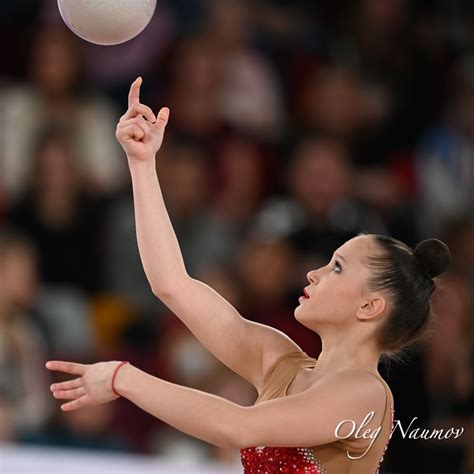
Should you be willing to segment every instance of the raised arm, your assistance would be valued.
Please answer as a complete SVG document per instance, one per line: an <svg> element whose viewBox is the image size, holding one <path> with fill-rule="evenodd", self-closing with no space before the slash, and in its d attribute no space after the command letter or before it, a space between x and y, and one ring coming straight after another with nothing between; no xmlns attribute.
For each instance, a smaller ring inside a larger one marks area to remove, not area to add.
<svg viewBox="0 0 474 474"><path fill-rule="evenodd" d="M155 167L155 156L161 146L170 111L166 108L161 109L156 120L152 110L139 102L141 77L131 85L128 110L118 123L116 136L126 153L132 180L138 245L143 267L152 290L183 322L206 348L226 365L254 385L259 391L266 371L276 358L285 353L301 350L291 339L276 329L244 319L233 306L207 285L190 277L187 273L178 242L166 209Z"/></svg>

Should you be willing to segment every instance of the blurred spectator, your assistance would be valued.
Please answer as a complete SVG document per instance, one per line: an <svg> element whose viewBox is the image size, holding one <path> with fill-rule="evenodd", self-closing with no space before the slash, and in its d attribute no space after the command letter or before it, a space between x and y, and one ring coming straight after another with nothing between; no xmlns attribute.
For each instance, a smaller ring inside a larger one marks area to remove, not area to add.
<svg viewBox="0 0 474 474"><path fill-rule="evenodd" d="M28 443L33 443L38 445L59 446L66 448L78 448L90 450L107 451L126 451L130 450L130 446L124 438L120 436L115 432L111 431L114 407L111 403L103 405L90 406L83 409L65 413L59 413L52 422L43 429L35 433L25 436L22 441Z"/></svg>
<svg viewBox="0 0 474 474"><path fill-rule="evenodd" d="M410 69L411 52L406 46L412 38L412 25L410 21L413 17L410 2L403 0L362 0L359 2L353 3L346 9L339 9L340 35L335 42L340 41L339 47L344 49L344 56L358 62L359 67L367 73L387 85L396 87L406 79Z"/></svg>
<svg viewBox="0 0 474 474"><path fill-rule="evenodd" d="M89 299L78 287L64 285L60 286L54 286L43 285L36 301L36 307L40 314L42 322L48 333L51 355L56 359L62 359L67 358L77 360L81 360L95 353L97 349L98 337L96 333L93 318L93 308Z"/></svg>
<svg viewBox="0 0 474 474"><path fill-rule="evenodd" d="M118 115L103 97L86 91L81 80L82 62L80 51L77 43L78 39L69 33L64 25L41 30L33 38L31 51L30 68L30 81L20 86L12 86L1 91L0 102L4 118L0 133L1 154L3 158L2 184L6 189L8 199L13 202L24 192L27 180L31 170L31 157L34 152L35 144L44 127L60 125L69 129L72 135L77 165L87 177L87 184L92 189L100 191L111 191L117 189L122 183L124 175L124 161L119 147L115 139L115 127Z"/></svg>
<svg viewBox="0 0 474 474"><path fill-rule="evenodd" d="M44 367L48 354L48 345L41 327L31 310L38 290L38 281L36 269L36 253L31 243L15 231L3 227L0 231L0 310L0 376L1 412L6 424L2 435L8 439L16 438L22 434L39 429L50 417L55 405L49 391L50 377ZM7 424L10 418L12 425Z"/></svg>
<svg viewBox="0 0 474 474"><path fill-rule="evenodd" d="M445 469L457 466L460 472L467 472L474 457L472 441L474 398L474 324L472 316L474 312L474 220L469 216L446 223L441 236L450 247L453 257L449 272L443 278L441 288L435 296L433 304L435 319L432 329L432 336L427 342L427 351L431 357L426 359L425 368L428 382L432 415L431 425L435 427L463 426L466 435L441 446L436 444L429 447L433 452L433 466L439 467L442 459L446 459Z"/></svg>
<svg viewBox="0 0 474 474"><path fill-rule="evenodd" d="M363 201L379 214L385 224L388 234L412 246L416 245L419 237L418 220L413 205L416 194L416 179L412 153L399 153L394 155L383 165L359 168L356 172L355 176L354 195Z"/></svg>
<svg viewBox="0 0 474 474"><path fill-rule="evenodd" d="M306 79L299 89L295 91L296 96L297 112L301 121L301 125L307 132L329 134L347 141L355 140L356 133L360 131L365 119L365 112L361 86L359 79L356 74L347 68L336 65L327 65L313 64Z"/></svg>
<svg viewBox="0 0 474 474"><path fill-rule="evenodd" d="M12 443L18 441L17 435L15 431L15 410L14 395L10 393L2 387L0 390L0 443Z"/></svg>
<svg viewBox="0 0 474 474"><path fill-rule="evenodd" d="M218 113L218 93L222 79L222 66L215 46L210 38L201 33L190 35L179 40L170 51L168 61L166 65L167 74L165 90L165 98L161 97L156 99L156 108L160 108L165 100L172 112L172 118L167 128L169 132L176 132L185 137L193 137L212 149L224 127Z"/></svg>
<svg viewBox="0 0 474 474"><path fill-rule="evenodd" d="M255 141L247 137L235 133L231 133L223 137L212 161L215 184L212 199L208 206L209 214L209 221L207 226L202 229L199 248L206 249L208 266L214 263L233 263L242 240L253 224L255 214L270 193L274 184L274 172L272 159L266 151Z"/></svg>
<svg viewBox="0 0 474 474"><path fill-rule="evenodd" d="M420 231L423 236L439 235L445 221L468 212L472 212L474 204L474 57L467 57L458 63L454 75L454 81L452 85L452 95L447 106L446 116L443 122L436 127L428 131L421 141L417 163L417 173L419 184L419 219Z"/></svg>
<svg viewBox="0 0 474 474"><path fill-rule="evenodd" d="M247 2L235 0L213 0L211 4L207 30L211 40L217 49L222 66L222 83L218 94L219 114L226 122L237 129L242 130L260 137L274 140L280 137L284 122L282 93L280 85L269 61L255 49L250 46L252 26L252 6Z"/></svg>
<svg viewBox="0 0 474 474"><path fill-rule="evenodd" d="M102 288L102 247L100 225L103 201L87 191L86 180L75 157L74 150L69 136L57 130L47 130L39 139L36 149L32 149L32 159L24 190L7 214L7 220L20 228L34 241L38 248L39 258L39 269L42 280L48 285L74 285L85 292L94 293Z"/></svg>
<svg viewBox="0 0 474 474"><path fill-rule="evenodd" d="M297 265L298 271L305 275L312 268L316 268L329 260L334 250L360 231L384 233L385 227L376 212L355 197L352 187L354 182L354 171L349 160L346 148L337 140L329 138L308 138L300 143L296 148L288 168L286 180L289 196L283 200L274 200L260 213L260 226L267 227L269 231L281 233L288 236L300 256L300 261Z"/></svg>

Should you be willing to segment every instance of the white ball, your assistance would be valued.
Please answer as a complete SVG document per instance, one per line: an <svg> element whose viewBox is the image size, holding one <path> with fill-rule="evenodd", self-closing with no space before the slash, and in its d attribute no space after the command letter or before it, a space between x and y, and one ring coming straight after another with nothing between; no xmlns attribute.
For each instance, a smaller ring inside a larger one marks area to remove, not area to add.
<svg viewBox="0 0 474 474"><path fill-rule="evenodd" d="M156 8L156 0L58 0L58 6L62 17L68 27L78 36L90 42L101 45L116 45L127 41L133 38L143 31L150 21Z"/></svg>

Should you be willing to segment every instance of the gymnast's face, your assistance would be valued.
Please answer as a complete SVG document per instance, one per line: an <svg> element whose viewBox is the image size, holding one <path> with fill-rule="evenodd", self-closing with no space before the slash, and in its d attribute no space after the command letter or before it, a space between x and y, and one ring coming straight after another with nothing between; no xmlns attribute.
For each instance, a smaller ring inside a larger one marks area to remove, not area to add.
<svg viewBox="0 0 474 474"><path fill-rule="evenodd" d="M295 310L295 318L307 327L317 332L323 327L336 326L346 330L360 321L376 318L384 312L386 307L385 300L382 295L369 291L366 285L367 280L370 275L370 270L365 266L364 261L366 257L377 252L376 245L370 236L358 236L348 241L334 252L333 257L327 265L318 269L310 271L307 275L309 283L305 288L309 298L300 298L300 304Z"/></svg>

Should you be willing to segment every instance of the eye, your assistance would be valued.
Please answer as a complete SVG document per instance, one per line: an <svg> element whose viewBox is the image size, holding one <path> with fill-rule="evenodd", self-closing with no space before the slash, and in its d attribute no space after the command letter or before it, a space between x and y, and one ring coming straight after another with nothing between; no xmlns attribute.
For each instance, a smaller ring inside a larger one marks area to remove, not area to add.
<svg viewBox="0 0 474 474"><path fill-rule="evenodd" d="M333 268L332 267L332 271L333 271L337 273L341 273L342 269L342 268L338 261L335 261L335 264Z"/></svg>

